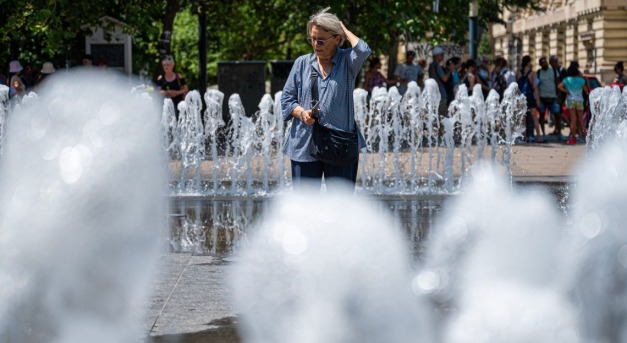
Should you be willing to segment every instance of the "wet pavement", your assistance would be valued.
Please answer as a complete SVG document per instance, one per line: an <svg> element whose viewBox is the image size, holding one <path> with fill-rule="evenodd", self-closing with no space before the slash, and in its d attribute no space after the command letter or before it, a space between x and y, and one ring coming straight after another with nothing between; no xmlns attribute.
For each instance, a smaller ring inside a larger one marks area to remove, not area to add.
<svg viewBox="0 0 627 343"><path fill-rule="evenodd" d="M179 214L170 216L172 231L167 247L159 262L159 274L153 286L154 290L146 306L146 312L143 323L147 336L144 342L241 342L235 329L237 317L228 301L230 289L226 286L229 271L234 261L233 252L246 242L247 236L262 217L264 209L272 201L267 199L231 199L227 198L216 200L179 198L172 200L172 213ZM556 196L556 206L560 206L566 191L564 186L578 181L574 169L585 154L585 145L567 146L558 142L514 146L512 169L513 180L521 187L545 187ZM420 243L428 236L430 228L447 201L447 196L424 198L413 196L381 196L372 198L378 202L381 211L388 211L394 219L396 224L405 234L414 259L421 259Z"/></svg>

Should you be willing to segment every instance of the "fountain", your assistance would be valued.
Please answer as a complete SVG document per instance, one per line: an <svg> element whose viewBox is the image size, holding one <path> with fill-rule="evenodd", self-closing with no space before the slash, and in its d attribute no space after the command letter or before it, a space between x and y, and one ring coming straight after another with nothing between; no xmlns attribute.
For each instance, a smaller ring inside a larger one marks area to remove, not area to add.
<svg viewBox="0 0 627 343"><path fill-rule="evenodd" d="M428 315L412 293L410 286L411 272L406 260L407 250L399 231L388 226L391 219L366 200L340 193L322 195L318 192L306 193L289 193L279 197L265 216L266 220L251 237L249 246L237 257L242 261L237 263L229 287L233 287L236 312L242 314L242 333L249 342L390 342L431 341ZM420 322L415 318L426 318Z"/></svg>
<svg viewBox="0 0 627 343"><path fill-rule="evenodd" d="M8 116L10 108L9 95L9 87L4 85L0 85L0 157L2 154L6 133L6 123Z"/></svg>
<svg viewBox="0 0 627 343"><path fill-rule="evenodd" d="M0 263L0 342L136 342L142 335L139 323L155 267L165 236L165 209L166 179L165 160L159 141L158 109L153 102L137 95L131 95L125 84L112 78L103 82L104 72L73 71L49 78L39 98L29 97L29 103L16 108L9 118L0 172Z"/></svg>
<svg viewBox="0 0 627 343"><path fill-rule="evenodd" d="M438 115L439 93L435 80L427 80L423 91L414 83L410 83L405 97L401 97L396 88L376 88L368 105L366 92L359 88L354 93L356 122L364 134L367 147L360 157L358 191L367 194L448 194L456 192L474 164L483 160L494 165L504 164L508 172L511 161L511 146L522 133L522 116L525 111L525 102L515 83L511 85L500 104L497 93L491 93L486 101L476 90L470 98L464 86L460 87L456 97L449 109L449 117L441 123ZM215 90L209 90L205 95L207 109L203 121L199 120L201 110L194 100L200 98L196 92L190 92L182 106L180 121L176 126L171 122L172 110L165 102L163 114L164 138L170 138L164 145L171 156L181 159L178 187L172 193L179 196L270 196L289 186L288 161L280 151L287 132L280 116L280 104L267 95L261 99L258 112L247 117L238 95L234 93L228 101L230 120L225 124L221 117L223 94ZM493 150L490 159L484 156L488 142ZM454 166L455 154L461 154L461 166ZM206 156L202 146L203 140L211 152L211 157ZM503 155L497 158L498 151Z"/></svg>
<svg viewBox="0 0 627 343"><path fill-rule="evenodd" d="M607 86L597 88L592 91L589 98L591 116L587 141L587 149L593 151L598 149L607 142L622 138L624 129L627 124L627 93L623 92L621 96L620 88Z"/></svg>
<svg viewBox="0 0 627 343"><path fill-rule="evenodd" d="M600 128L609 129L612 139L598 140L595 151L581 169L579 186L574 191L574 202L566 214L557 208L544 189L520 191L512 187L511 179L495 172L492 164L483 164L476 168L460 194L450 200L425 243L426 255L414 262L416 271L411 282L412 300L408 300L406 290L398 285L406 276L403 271L409 262L402 245L394 242L399 231L391 218L386 218L368 202L349 191L342 195L328 193L322 201L319 194L288 194L280 197L240 251L230 285L236 290L232 299L236 312L240 313L243 342L268 341L347 342L358 341L487 342L621 342L627 340L627 272L627 238L622 227L627 199L627 189L622 181L627 175L627 128L622 127L625 110L616 90L606 90L607 94L593 100L612 107L611 111L595 112L597 126L614 119L614 124L592 128L603 138ZM475 96L468 101L463 87L451 108L454 115L464 116L464 106L469 106L482 120L475 124L480 127L499 120L504 134L498 138L512 143L519 132L502 114L513 110L515 119L524 113L521 98L510 88L503 106L495 106L493 94L489 96L485 109L478 106ZM445 118L445 148L452 143L456 116ZM474 133L478 142L493 137L489 130L478 128ZM472 134L464 134L464 119L460 118L462 144ZM416 332L410 331L418 325L427 326ZM371 310L379 315L374 321ZM467 119L466 130L472 125Z"/></svg>
<svg viewBox="0 0 627 343"><path fill-rule="evenodd" d="M614 110L595 111L594 123L605 123L609 114L620 124L592 127L596 137L607 137L600 128L612 130L611 139L598 139L566 213L559 212L544 193L514 189L510 178L492 170L511 158L511 148L520 132L519 118L525 107L513 85L502 102L492 92L485 101L474 91L470 98L461 86L448 118L437 118L439 95L432 80L427 80L424 91L410 84L405 98L399 98L394 90L376 89L368 107L363 92L355 91L356 119L363 128L370 152L361 156L359 194L280 194L270 201L263 198L289 185L285 164L278 151L286 135L276 102L269 96L261 99L259 112L246 117L238 95L228 99L230 122L221 120L223 95L216 91L203 95L208 106L203 118L198 93L189 92L176 122L171 102L165 101L160 131L151 102L121 85L70 76L51 80L49 91L15 109L9 116L0 172L0 289L0 340L10 342L36 341L69 342L132 342L142 335L134 324L143 311L146 285L162 244L168 243L172 252L225 257L224 268L232 268L233 304L241 315L244 341L305 341L315 342L388 341L463 342L493 341L610 342L625 340L626 237L621 230L626 191L621 183L627 166L624 130L618 130L624 113L615 91L594 95L599 110L611 103ZM168 218L183 224L171 230L169 242L164 235L166 183L165 152L179 160L186 173L170 175L170 197L180 216ZM371 194L402 195L395 201L416 211L406 222L407 239L399 221L390 217L390 203L373 203ZM444 194L443 211L420 237L420 211L439 213L427 204L411 202L431 194ZM451 161L456 153L463 155L464 166L457 175ZM219 144L221 134L238 138L225 145ZM409 244L422 246L416 254L408 249ZM200 201L211 201L208 214Z"/></svg>

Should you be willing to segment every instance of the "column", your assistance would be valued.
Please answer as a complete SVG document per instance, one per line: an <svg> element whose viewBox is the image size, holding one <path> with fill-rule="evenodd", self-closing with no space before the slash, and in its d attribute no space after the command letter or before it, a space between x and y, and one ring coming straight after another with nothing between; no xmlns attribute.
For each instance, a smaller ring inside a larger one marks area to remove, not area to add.
<svg viewBox="0 0 627 343"><path fill-rule="evenodd" d="M625 32L627 32L627 11L615 10L603 11L602 15L595 19L593 23L593 27L596 37L595 45L597 48L597 60L598 72L601 76L602 81L608 83L612 81L615 75L613 69L616 62L621 60L627 62L627 46L625 43Z"/></svg>
<svg viewBox="0 0 627 343"><path fill-rule="evenodd" d="M563 67L567 68L570 61L577 60L578 50L577 52L578 46L577 27L574 22L572 22L567 24L565 33L566 47L565 58L561 62Z"/></svg>
<svg viewBox="0 0 627 343"><path fill-rule="evenodd" d="M523 33L522 42L522 51L523 55L528 55L532 56L533 49L531 49L531 45L533 44L533 40L532 35L529 31L527 34Z"/></svg>
<svg viewBox="0 0 627 343"><path fill-rule="evenodd" d="M586 33L590 31L591 27L590 26L587 18L580 18L577 23L578 27L578 41L575 58L579 63L580 69L582 73L586 68L587 70L588 58L588 49L590 46L590 40L586 40L586 42L582 42L581 37L582 33Z"/></svg>
<svg viewBox="0 0 627 343"><path fill-rule="evenodd" d="M544 32L542 31L538 31L537 33L536 31L535 42L535 50L534 61L534 65L538 65L538 59L542 56L548 57L544 53L543 55L543 50Z"/></svg>
<svg viewBox="0 0 627 343"><path fill-rule="evenodd" d="M557 55L561 61L565 61L565 54L566 50L565 48L566 44L565 35L565 25L560 25L555 27L551 29L550 51L550 55Z"/></svg>

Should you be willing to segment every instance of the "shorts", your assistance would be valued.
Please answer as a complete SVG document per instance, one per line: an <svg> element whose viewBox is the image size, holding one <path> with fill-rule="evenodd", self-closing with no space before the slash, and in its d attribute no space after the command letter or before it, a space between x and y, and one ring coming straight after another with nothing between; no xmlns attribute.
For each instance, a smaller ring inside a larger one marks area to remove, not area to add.
<svg viewBox="0 0 627 343"><path fill-rule="evenodd" d="M584 109L583 102L584 101L579 101L571 99L566 99L566 108L569 109L582 110Z"/></svg>
<svg viewBox="0 0 627 343"><path fill-rule="evenodd" d="M540 109L540 113L545 113L547 109L553 114L560 113L561 111L557 98L541 98Z"/></svg>

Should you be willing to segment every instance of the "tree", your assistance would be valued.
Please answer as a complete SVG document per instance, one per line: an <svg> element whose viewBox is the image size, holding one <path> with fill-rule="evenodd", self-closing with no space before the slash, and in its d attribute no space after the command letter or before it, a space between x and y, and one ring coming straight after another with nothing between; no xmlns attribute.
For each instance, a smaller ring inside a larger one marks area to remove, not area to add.
<svg viewBox="0 0 627 343"><path fill-rule="evenodd" d="M228 1L206 0L107 0L99 1L73 0L14 0L9 4L8 0L0 0L1 6L12 10L0 12L0 44L7 48L0 50L0 60L6 65L9 60L19 58L24 62L37 63L50 60L59 65L79 63L84 51L84 38L103 16L107 15L126 23L125 30L133 36L133 70L151 70L151 75L160 72L159 53L177 55L177 64L190 77L197 73L197 14L202 11L207 14L208 29L209 71L215 76L217 60L254 60L291 59L311 51L311 47L306 41L305 27L309 16L321 8L312 8L311 3L303 0L238 0ZM346 23L348 28L366 41L376 54L391 55L388 71L394 71L399 43L407 41L425 41L437 44L444 42L466 43L468 0L440 0L437 12L431 0L404 1L398 0L328 0L331 10ZM480 0L479 24L485 28L491 23L502 22L500 14L504 8L539 9L542 0ZM182 12L181 23L177 24L177 15ZM171 40L166 39L166 32L172 32Z"/></svg>

